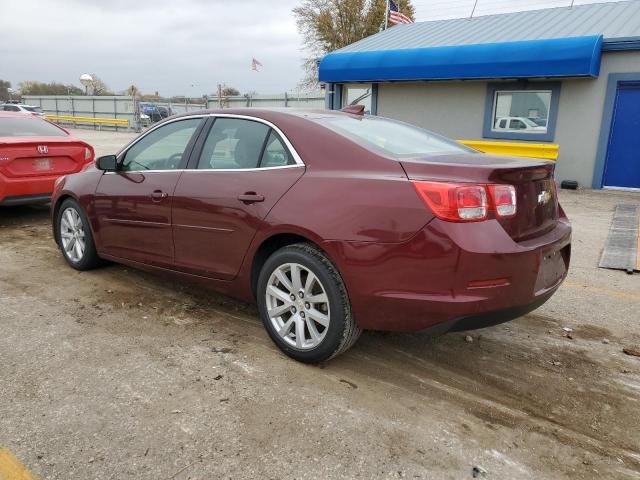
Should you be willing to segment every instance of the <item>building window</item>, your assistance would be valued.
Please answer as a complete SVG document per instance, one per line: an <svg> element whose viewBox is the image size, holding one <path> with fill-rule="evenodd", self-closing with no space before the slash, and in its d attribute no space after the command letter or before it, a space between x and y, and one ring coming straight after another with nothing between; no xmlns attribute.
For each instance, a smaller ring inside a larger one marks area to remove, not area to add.
<svg viewBox="0 0 640 480"><path fill-rule="evenodd" d="M355 105L359 104L365 106L365 114L371 114L372 112L373 84L344 84L342 87L342 103L341 108L351 105Z"/></svg>
<svg viewBox="0 0 640 480"><path fill-rule="evenodd" d="M555 132L555 126L560 88L560 83L520 82L516 84L500 83L488 84L487 99L483 136L487 138L495 138L538 141L553 141Z"/></svg>

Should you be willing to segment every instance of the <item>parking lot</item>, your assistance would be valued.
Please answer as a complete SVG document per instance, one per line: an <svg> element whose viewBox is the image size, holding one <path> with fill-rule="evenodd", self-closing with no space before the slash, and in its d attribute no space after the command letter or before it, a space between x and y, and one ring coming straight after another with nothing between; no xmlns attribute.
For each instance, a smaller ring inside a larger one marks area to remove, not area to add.
<svg viewBox="0 0 640 480"><path fill-rule="evenodd" d="M474 466L494 479L640 478L640 357L623 354L623 348L640 346L640 276L596 268L616 203L640 203L640 195L598 191L561 191L561 202L574 227L571 274L556 295L540 309L513 322L486 329L439 336L366 332L349 352L322 366L307 366L288 359L271 343L258 318L255 308L197 288L116 265L81 273L67 267L51 238L48 207L21 207L0 210L0 442L42 479L382 478L471 478ZM93 144L98 155L116 152L134 134L76 130L75 134Z"/></svg>

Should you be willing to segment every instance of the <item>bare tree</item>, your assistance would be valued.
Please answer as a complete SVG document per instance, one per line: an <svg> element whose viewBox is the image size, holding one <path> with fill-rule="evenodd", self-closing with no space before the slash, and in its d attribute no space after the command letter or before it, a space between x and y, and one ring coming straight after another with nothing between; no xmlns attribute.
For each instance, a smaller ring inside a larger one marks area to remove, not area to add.
<svg viewBox="0 0 640 480"><path fill-rule="evenodd" d="M306 74L300 86L309 88L317 85L317 65L321 58L327 53L346 46L368 36L375 34L384 28L384 22L387 0L303 0L301 5L293 9L299 31L304 39L303 46L309 54L303 64ZM397 0L400 10L410 18L414 18L414 8L409 0Z"/></svg>
<svg viewBox="0 0 640 480"><path fill-rule="evenodd" d="M91 74L92 79L93 79L90 86L90 90L93 95L113 95L113 92L111 92L105 82L99 77L95 74Z"/></svg>

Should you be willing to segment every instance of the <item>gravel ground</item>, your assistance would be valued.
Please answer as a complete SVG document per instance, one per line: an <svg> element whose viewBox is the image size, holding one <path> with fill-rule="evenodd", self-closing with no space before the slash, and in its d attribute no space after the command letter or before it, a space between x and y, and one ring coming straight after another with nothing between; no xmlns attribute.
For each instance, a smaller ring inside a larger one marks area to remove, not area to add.
<svg viewBox="0 0 640 480"><path fill-rule="evenodd" d="M486 470L485 479L640 478L640 358L623 354L623 347L640 345L640 276L596 268L616 202L640 202L640 195L593 191L561 192L561 200L574 225L573 258L569 278L551 300L535 312L509 323L487 329L444 335L365 333L352 350L323 366L305 366L288 359L273 346L258 319L255 308L203 290L116 265L81 274L67 267L51 238L47 206L0 209L0 442L42 479L102 479L323 478L471 478L474 466ZM96 147L98 154L114 153L131 135L76 130ZM563 326L573 330L568 338Z"/></svg>

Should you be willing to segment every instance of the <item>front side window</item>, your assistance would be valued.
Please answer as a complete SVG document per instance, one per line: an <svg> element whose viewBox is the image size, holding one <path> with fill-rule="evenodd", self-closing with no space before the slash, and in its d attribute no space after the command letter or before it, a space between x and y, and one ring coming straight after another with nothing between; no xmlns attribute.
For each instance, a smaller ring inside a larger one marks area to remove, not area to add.
<svg viewBox="0 0 640 480"><path fill-rule="evenodd" d="M169 123L152 131L131 147L126 153L120 169L124 171L170 170L180 168L185 150L201 121L199 117Z"/></svg>
<svg viewBox="0 0 640 480"><path fill-rule="evenodd" d="M270 131L270 127L260 122L249 120L233 118L217 118L206 139L198 164L198 169L244 169L257 168L260 162L264 144Z"/></svg>
<svg viewBox="0 0 640 480"><path fill-rule="evenodd" d="M342 88L342 108L351 105L364 105L365 108L364 113L369 114L371 113L372 103L372 93L373 89L372 84L345 84Z"/></svg>

